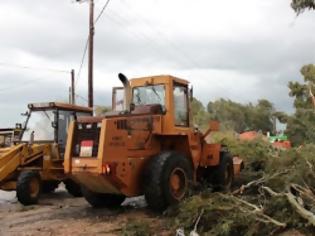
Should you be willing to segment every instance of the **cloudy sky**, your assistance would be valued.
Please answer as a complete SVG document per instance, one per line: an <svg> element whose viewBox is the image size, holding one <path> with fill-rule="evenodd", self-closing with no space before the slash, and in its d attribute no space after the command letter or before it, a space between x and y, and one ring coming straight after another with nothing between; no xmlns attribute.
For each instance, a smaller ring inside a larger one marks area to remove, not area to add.
<svg viewBox="0 0 315 236"><path fill-rule="evenodd" d="M161 74L170 74L190 80L194 86L195 96L205 104L209 101L223 97L240 102L254 102L261 98L266 98L273 102L278 109L290 112L292 108L292 101L288 96L288 81L293 80L302 81L299 71L301 65L315 62L315 12L307 12L297 17L289 5L290 0L242 0L238 1L198 0L193 1L181 0L164 1L160 0L112 0L101 19L97 22L95 38L95 104L100 105L110 105L111 87L120 85L116 74L122 72L131 77ZM70 73L50 71L46 69L69 71L73 68L78 71L88 32L88 6L87 2L79 4L72 0L0 0L0 92L1 98L0 102L1 112L0 127L13 126L17 121L21 121L20 113L26 110L26 104L30 102L64 100L68 99L68 88L70 81ZM85 63L76 87L78 93L83 98L76 98L79 103L86 104L87 90L87 64ZM96 0L96 16L107 0ZM29 66L34 69L21 69L13 65Z"/></svg>

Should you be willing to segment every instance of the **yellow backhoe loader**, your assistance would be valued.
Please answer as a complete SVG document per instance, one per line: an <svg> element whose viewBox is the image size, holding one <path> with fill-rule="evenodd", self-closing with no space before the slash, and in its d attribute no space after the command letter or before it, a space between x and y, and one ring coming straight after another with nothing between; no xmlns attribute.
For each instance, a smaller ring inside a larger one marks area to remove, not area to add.
<svg viewBox="0 0 315 236"><path fill-rule="evenodd" d="M16 190L18 200L25 205L36 204L42 192L51 192L55 190L61 181L63 181L68 192L74 196L81 196L81 190L79 185L65 175L63 166L64 158L65 146L67 138L67 133L69 122L75 120L80 116L92 116L92 109L85 107L61 103L50 102L48 103L37 103L28 105L28 111L24 114L26 118L24 125L19 125L22 129L20 137L13 146L0 148L0 189L8 191Z"/></svg>

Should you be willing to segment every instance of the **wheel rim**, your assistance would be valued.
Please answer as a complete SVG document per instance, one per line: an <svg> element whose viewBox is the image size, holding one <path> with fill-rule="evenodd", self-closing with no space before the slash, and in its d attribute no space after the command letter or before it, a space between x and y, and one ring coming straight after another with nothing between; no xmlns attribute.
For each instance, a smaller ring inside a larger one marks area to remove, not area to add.
<svg viewBox="0 0 315 236"><path fill-rule="evenodd" d="M31 197L34 198L39 194L40 189L39 182L37 178L32 178L30 182L29 188L30 194Z"/></svg>
<svg viewBox="0 0 315 236"><path fill-rule="evenodd" d="M171 192L172 195L175 199L180 200L184 197L187 191L188 185L187 175L186 174L184 170L180 168L175 168L171 173L169 181L169 184Z"/></svg>

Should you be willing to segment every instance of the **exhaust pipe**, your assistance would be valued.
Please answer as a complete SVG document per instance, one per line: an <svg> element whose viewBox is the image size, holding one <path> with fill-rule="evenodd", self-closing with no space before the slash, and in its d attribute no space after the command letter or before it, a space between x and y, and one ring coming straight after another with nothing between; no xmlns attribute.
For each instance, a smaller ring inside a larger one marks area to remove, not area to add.
<svg viewBox="0 0 315 236"><path fill-rule="evenodd" d="M118 76L124 87L124 110L128 110L128 111L130 110L131 98L131 90L130 83L128 79L124 74L120 73L119 72Z"/></svg>

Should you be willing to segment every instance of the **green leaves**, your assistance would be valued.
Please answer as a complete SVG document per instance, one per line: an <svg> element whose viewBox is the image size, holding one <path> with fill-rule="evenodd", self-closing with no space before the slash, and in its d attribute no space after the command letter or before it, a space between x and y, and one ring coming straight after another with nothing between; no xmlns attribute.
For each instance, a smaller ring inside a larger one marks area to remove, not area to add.
<svg viewBox="0 0 315 236"><path fill-rule="evenodd" d="M214 119L219 120L225 130L233 130L238 132L242 132L248 130L254 130L258 131L260 130L264 132L271 131L273 130L273 122L274 114L273 116L275 110L272 103L268 100L264 99L259 100L257 105L250 104L242 104L229 100L221 99L214 102L209 102L207 108L211 118Z"/></svg>
<svg viewBox="0 0 315 236"><path fill-rule="evenodd" d="M310 95L310 89L314 94L315 76L315 66L311 64L302 67L300 71L303 76L304 84L290 81L288 86L290 90L289 96L294 97L294 105L296 109L295 113L291 116L287 118L287 127L286 132L293 144L298 145L308 143L313 143L315 139L315 111Z"/></svg>
<svg viewBox="0 0 315 236"><path fill-rule="evenodd" d="M102 106L96 106L95 111L95 115L98 116L104 115L105 113L111 111L111 108L110 107Z"/></svg>
<svg viewBox="0 0 315 236"><path fill-rule="evenodd" d="M291 5L291 6L296 13L299 14L305 11L306 10L314 10L315 8L315 1L313 0L292 0Z"/></svg>

